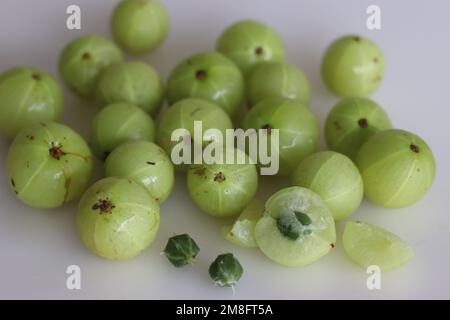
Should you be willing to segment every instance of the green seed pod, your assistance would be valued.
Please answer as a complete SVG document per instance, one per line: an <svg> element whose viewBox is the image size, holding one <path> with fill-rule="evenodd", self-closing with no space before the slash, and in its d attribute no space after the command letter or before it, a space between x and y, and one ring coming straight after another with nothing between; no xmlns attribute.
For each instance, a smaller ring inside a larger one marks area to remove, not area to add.
<svg viewBox="0 0 450 320"><path fill-rule="evenodd" d="M125 103L114 103L101 110L94 119L91 129L91 142L94 153L103 160L117 147L123 143L136 140L144 140L153 142L155 140L156 128L153 119L141 109L131 104Z"/></svg>
<svg viewBox="0 0 450 320"><path fill-rule="evenodd" d="M170 238L169 239L163 253L174 266L178 268L184 266L188 264L193 264L200 250L198 246L194 240L187 234L183 234L179 235L176 235Z"/></svg>
<svg viewBox="0 0 450 320"><path fill-rule="evenodd" d="M72 41L64 48L59 61L59 68L62 78L69 88L79 95L86 98L90 98L94 93L98 78L102 71L111 64L117 63L123 61L123 55L119 48L113 43L107 39L96 35L90 35L77 38Z"/></svg>
<svg viewBox="0 0 450 320"><path fill-rule="evenodd" d="M330 149L344 154L354 160L363 144L374 134L380 131L392 128L391 122L387 114L378 104L371 100L366 98L346 98L335 105L328 115L325 127L325 135L327 144Z"/></svg>
<svg viewBox="0 0 450 320"><path fill-rule="evenodd" d="M244 82L242 74L236 65L230 60L222 54L214 52L204 53L194 55L177 65L170 75L167 86L167 93L169 106L184 98L201 98L212 101L221 107L231 116L238 111L242 104L244 96Z"/></svg>
<svg viewBox="0 0 450 320"><path fill-rule="evenodd" d="M301 162L294 172L292 178L292 184L310 189L318 194L328 206L332 212L335 220L341 220L353 214L359 207L363 197L364 189L362 179L358 169L352 161L344 155L331 151L324 151L310 155Z"/></svg>
<svg viewBox="0 0 450 320"><path fill-rule="evenodd" d="M145 189L131 180L126 178L110 177L98 181L85 192L78 205L77 218L77 227L81 240L91 252L101 257L112 260L124 260L133 258L145 250L155 239L159 228L160 218L160 209L158 204Z"/></svg>
<svg viewBox="0 0 450 320"><path fill-rule="evenodd" d="M230 253L228 253L219 255L211 265L209 269L209 273L215 285L222 287L234 287L241 277L244 271L242 266L236 258Z"/></svg>
<svg viewBox="0 0 450 320"><path fill-rule="evenodd" d="M168 197L173 189L175 179L174 174L174 169L171 161L163 149L151 142L145 141L132 141L121 145L114 150L107 158L105 164L105 173L107 177L118 176L128 178L133 180L146 188L153 198L159 203L164 202Z"/></svg>
<svg viewBox="0 0 450 320"><path fill-rule="evenodd" d="M140 54L149 52L157 47L163 42L167 35L169 30L169 18L165 9L162 5L155 1L149 0L124 0L117 5L112 16L112 31L115 39L122 48L126 51L133 54Z"/></svg>
<svg viewBox="0 0 450 320"><path fill-rule="evenodd" d="M269 27L261 22L250 20L244 20L236 23L227 28L218 39L217 46L217 50L227 56L236 63L243 73L247 74L253 66L260 63L271 62L283 62L285 57L285 53L283 41L277 33Z"/></svg>
<svg viewBox="0 0 450 320"><path fill-rule="evenodd" d="M82 137L68 127L52 122L47 122L34 125L21 131L14 140L9 150L7 160L7 172L12 189L20 200L31 207L40 208L56 208L78 198L83 192L92 175L93 164L91 152Z"/></svg>
<svg viewBox="0 0 450 320"><path fill-rule="evenodd" d="M157 115L163 102L164 94L163 84L157 72L149 65L143 62L136 61L112 65L103 72L99 79L96 94L97 103L102 107L109 104L121 102L125 102L136 105L148 113L153 116Z"/></svg>
<svg viewBox="0 0 450 320"><path fill-rule="evenodd" d="M250 106L252 106L261 101L267 98L281 97L293 100L297 100L305 106L309 106L310 94L310 86L306 78L301 71L291 65L283 63L267 63L255 66L249 74L246 84L247 100Z"/></svg>
<svg viewBox="0 0 450 320"><path fill-rule="evenodd" d="M387 208L399 208L408 206L413 204L422 198L431 186L434 180L435 174L435 159L432 152L426 143L419 137L411 133L401 130L392 129L380 132L373 136L361 149L358 155L356 162L363 178L365 195L374 203Z"/></svg>
<svg viewBox="0 0 450 320"><path fill-rule="evenodd" d="M367 39L357 36L352 35L339 38L330 45L326 51L322 61L322 77L329 90L341 97L363 97L367 96L378 88L384 75L385 69L385 62L381 51L376 44Z"/></svg>
<svg viewBox="0 0 450 320"><path fill-rule="evenodd" d="M63 96L61 90L55 80L49 75L33 68L22 68L11 69L0 75L0 133L12 139L23 129L40 122L59 120L63 111Z"/></svg>

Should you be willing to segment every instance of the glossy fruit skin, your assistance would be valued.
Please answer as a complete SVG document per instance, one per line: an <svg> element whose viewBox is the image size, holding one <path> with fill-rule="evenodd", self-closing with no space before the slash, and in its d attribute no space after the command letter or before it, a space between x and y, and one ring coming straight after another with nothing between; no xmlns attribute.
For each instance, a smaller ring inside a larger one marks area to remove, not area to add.
<svg viewBox="0 0 450 320"><path fill-rule="evenodd" d="M373 135L380 131L391 129L392 125L387 113L375 102L366 98L346 98L335 105L327 116L325 127L325 136L328 147L334 151L342 153L355 160L358 153L363 144Z"/></svg>
<svg viewBox="0 0 450 320"><path fill-rule="evenodd" d="M283 98L268 98L255 105L247 114L244 119L243 124L244 131L252 128L257 130L269 127L271 129L279 129L279 160L280 166L278 174L283 176L288 175L294 170L300 161L317 150L318 138L318 130L317 121L313 113L306 107L298 102Z"/></svg>
<svg viewBox="0 0 450 320"><path fill-rule="evenodd" d="M113 13L112 20L112 31L115 39L120 46L126 51L132 54L141 54L149 52L159 46L165 39L169 30L169 18L166 10L163 5L155 1L149 0L124 0L117 5Z"/></svg>
<svg viewBox="0 0 450 320"><path fill-rule="evenodd" d="M310 98L310 86L308 81L302 72L293 66L285 63L264 63L256 66L252 69L247 78L246 84L247 100L249 105L252 106L261 101L267 98L281 97L290 99L297 100L305 106L309 106Z"/></svg>
<svg viewBox="0 0 450 320"><path fill-rule="evenodd" d="M316 193L308 189L295 186L280 190L270 197L266 203L266 208L264 216L259 220L256 226L255 233L257 243L262 252L269 258L275 262L287 267L303 267L314 262L329 252L329 250L335 246L336 238L335 226L332 214L328 207ZM285 209L304 213L310 218L310 224L306 227L310 232L306 233L295 240L290 239L282 234L277 225L277 220Z"/></svg>
<svg viewBox="0 0 450 320"><path fill-rule="evenodd" d="M396 235L382 228L369 224L358 221L351 221L346 223L344 230L342 243L345 251L351 260L366 270L369 266L374 265L379 267L382 272L391 271L400 267L409 261L414 257L414 252L410 246Z"/></svg>
<svg viewBox="0 0 450 320"><path fill-rule="evenodd" d="M310 189L318 194L328 206L332 212L335 220L341 220L353 214L360 207L364 192L364 188L362 179L358 169L354 163L346 156L336 152L330 151L323 151L311 155L301 161L299 165L295 170L291 178L292 184Z"/></svg>
<svg viewBox="0 0 450 320"><path fill-rule="evenodd" d="M141 140L125 143L116 148L107 158L105 164L105 176L110 177L117 176L131 179L145 188L158 203L164 202L172 192L175 180L174 173L174 169L170 159L161 147L151 142Z"/></svg>
<svg viewBox="0 0 450 320"><path fill-rule="evenodd" d="M167 85L167 94L169 106L185 98L201 98L212 101L221 107L231 116L235 114L242 105L244 96L244 80L240 70L232 61L220 53L214 52L207 52L194 55L177 65L170 75Z"/></svg>
<svg viewBox="0 0 450 320"><path fill-rule="evenodd" d="M171 140L171 136L173 131L180 128L185 128L190 132L190 136L185 139L192 147L196 143L205 145L209 142L196 141L194 135L194 121L202 121L203 134L209 129L218 129L224 138L226 129L233 129L232 121L225 111L215 104L207 100L195 98L188 98L179 101L168 109L163 115L157 130L157 142L171 158L172 148L180 142ZM186 171L190 166L186 164L175 165L175 169L181 171ZM208 140L218 140L218 137L211 135Z"/></svg>
<svg viewBox="0 0 450 320"><path fill-rule="evenodd" d="M169 239L163 253L172 264L174 266L178 268L182 267L189 264L193 264L197 256L200 251L200 249L194 240L187 234L183 234L179 235L176 235L170 238Z"/></svg>
<svg viewBox="0 0 450 320"><path fill-rule="evenodd" d="M107 68L102 74L99 79L96 94L97 103L102 107L112 103L125 102L136 105L154 117L159 111L164 98L164 90L162 81L154 68L144 62L136 61L132 61L113 65Z"/></svg>
<svg viewBox="0 0 450 320"><path fill-rule="evenodd" d="M192 165L188 171L187 176L187 185L191 198L201 210L213 216L222 217L231 216L240 214L251 201L256 193L258 184L258 174L255 165L250 163L248 156L244 154L246 160L244 164L232 163L234 164L212 164ZM244 153L240 149L235 149L235 154Z"/></svg>
<svg viewBox="0 0 450 320"><path fill-rule="evenodd" d="M425 142L418 136L403 130L392 129L380 132L373 136L361 149L356 160L357 165L363 178L365 195L374 203L383 207L390 208L400 208L409 206L420 200L430 188L434 180L435 174L435 159L433 153Z"/></svg>
<svg viewBox="0 0 450 320"><path fill-rule="evenodd" d="M89 98L93 97L99 75L109 66L112 64L121 62L123 59L123 55L120 49L114 43L107 39L97 35L90 35L77 38L66 45L61 54L59 62L59 70L62 77L67 86L73 91L84 98Z"/></svg>
<svg viewBox="0 0 450 320"><path fill-rule="evenodd" d="M243 268L239 261L235 258L233 254L229 253L225 253L218 256L213 263L209 266L209 274L215 285L222 287L234 287L239 280L242 276L244 272Z"/></svg>
<svg viewBox="0 0 450 320"><path fill-rule="evenodd" d="M29 206L36 208L55 208L79 198L84 191L91 177L93 168L93 161L91 152L88 146L81 136L67 126L53 122L46 122L37 124L23 130L17 135L10 147L7 158L7 173L11 187L21 201Z"/></svg>
<svg viewBox="0 0 450 320"><path fill-rule="evenodd" d="M340 38L334 41L327 49L322 60L322 77L329 90L338 96L343 97L366 97L378 88L383 78L385 70L385 64L382 52L377 45L368 39L354 35L348 35Z"/></svg>
<svg viewBox="0 0 450 320"><path fill-rule="evenodd" d="M156 127L152 118L140 108L128 103L114 103L104 108L97 114L92 123L91 130L91 136L90 141L94 152L99 159L103 160L116 148L122 144L129 141L144 140L154 142L156 133Z"/></svg>
<svg viewBox="0 0 450 320"><path fill-rule="evenodd" d="M125 260L133 258L145 250L154 240L158 232L160 221L160 209L158 204L144 188L129 179L116 177L110 177L98 181L85 192L80 201L76 217L78 233L82 241L90 251L100 257L112 260Z"/></svg>
<svg viewBox="0 0 450 320"><path fill-rule="evenodd" d="M20 67L8 70L0 75L0 133L5 136L12 139L23 129L40 122L52 121L59 120L63 111L63 96L60 88L56 82L49 74L33 68Z"/></svg>
<svg viewBox="0 0 450 320"><path fill-rule="evenodd" d="M260 22L252 20L242 20L228 27L221 35L218 40L216 48L220 52L228 57L236 63L245 76L250 71L252 67L260 63L273 62L283 62L285 58L285 51L283 41L277 33L268 26Z"/></svg>

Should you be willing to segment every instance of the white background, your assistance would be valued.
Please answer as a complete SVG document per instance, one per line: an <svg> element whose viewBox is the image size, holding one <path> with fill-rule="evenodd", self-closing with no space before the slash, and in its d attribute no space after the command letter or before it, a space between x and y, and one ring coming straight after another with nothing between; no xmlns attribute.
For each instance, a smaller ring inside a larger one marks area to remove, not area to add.
<svg viewBox="0 0 450 320"><path fill-rule="evenodd" d="M0 138L0 278L0 298L160 298L265 299L346 298L450 298L450 211L445 206L450 194L449 110L450 40L450 1L398 1L376 0L328 1L196 0L165 0L171 19L171 32L166 42L157 51L141 58L150 63L166 78L175 64L192 53L213 50L218 35L227 26L238 19L253 18L262 20L278 30L285 41L288 61L302 69L310 80L313 90L312 109L318 116L322 126L325 115L337 100L324 88L319 75L320 58L327 45L338 36L349 33L357 33L371 38L381 46L388 65L386 77L380 88L373 96L387 111L396 127L409 130L423 137L433 150L437 161L437 178L430 192L413 207L397 210L385 210L365 202L353 217L385 227L407 240L416 251L416 258L402 269L382 275L382 290L369 291L366 287L367 274L348 260L339 244L331 253L316 263L303 269L286 269L271 262L255 249L240 249L224 240L219 231L225 221L212 218L198 211L188 198L183 175L177 176L177 184L171 197L161 208L161 227L158 237L150 249L136 259L126 262L112 262L98 258L84 248L75 231L75 204L53 211L31 209L18 202L9 188L3 169L9 142ZM109 36L109 17L116 0L0 0L0 71L19 65L30 65L46 70L60 79L57 72L58 56L63 46L73 38L82 34L95 33ZM192 234L201 248L201 253L195 266L179 270L172 267L159 253L171 234L186 232ZM245 273L234 293L230 289L214 288L208 276L207 267L219 252L233 251L245 268ZM64 121L87 137L91 120L96 111L94 107L65 91L66 105ZM65 28L66 6L77 3L82 8L82 31L70 31ZM78 264L82 271L82 291L68 291L65 286L67 265ZM382 11L382 31L371 31L366 28L366 9L369 4L378 4ZM288 183L281 179L266 178L261 181L261 194L266 195ZM343 223L338 223L338 236L340 241Z"/></svg>

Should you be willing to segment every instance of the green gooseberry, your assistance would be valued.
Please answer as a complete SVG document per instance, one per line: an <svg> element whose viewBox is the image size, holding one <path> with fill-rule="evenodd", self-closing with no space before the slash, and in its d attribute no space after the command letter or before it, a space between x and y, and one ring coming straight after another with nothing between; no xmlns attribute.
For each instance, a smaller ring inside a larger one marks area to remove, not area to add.
<svg viewBox="0 0 450 320"><path fill-rule="evenodd" d="M145 189L130 179L115 177L109 177L96 182L83 195L78 206L76 219L79 236L86 247L93 253L100 257L112 260L124 260L133 258L145 250L155 239L159 228L160 220L160 209L158 204Z"/></svg>
<svg viewBox="0 0 450 320"><path fill-rule="evenodd" d="M126 51L133 54L140 54L148 52L156 48L163 42L167 35L169 30L169 18L163 5L155 1L149 0L122 0L116 7L112 16L112 31L115 39L120 46Z"/></svg>
<svg viewBox="0 0 450 320"><path fill-rule="evenodd" d="M238 149L234 149L234 153L236 157L241 157L245 159L245 163L223 163L192 165L188 171L187 176L187 185L191 198L201 210L213 216L222 217L237 215L243 211L253 198L257 190L258 182L258 174L255 165L250 163L249 158L244 152Z"/></svg>
<svg viewBox="0 0 450 320"><path fill-rule="evenodd" d="M91 144L94 152L99 158L103 160L117 147L125 142L138 140L155 141L156 127L152 118L140 108L128 103L113 103L104 108L97 114L92 123L91 132Z"/></svg>
<svg viewBox="0 0 450 320"><path fill-rule="evenodd" d="M94 94L98 78L101 73L104 69L112 64L123 61L123 55L120 49L114 43L107 39L97 35L81 36L73 40L63 49L59 62L59 71L64 81L69 88L82 97L89 98Z"/></svg>
<svg viewBox="0 0 450 320"><path fill-rule="evenodd" d="M346 223L343 234L343 246L346 253L350 258L354 262L366 270L369 267L374 265L379 267L382 272L391 271L400 267L410 261L415 255L413 249L403 240L396 235L382 228L369 224L358 221L351 221Z"/></svg>
<svg viewBox="0 0 450 320"><path fill-rule="evenodd" d="M374 203L387 208L399 208L408 206L413 204L422 198L431 186L435 176L435 159L432 152L426 143L418 136L403 130L392 129L380 132L374 135L361 149L357 157L356 162L363 178L365 195Z"/></svg>
<svg viewBox="0 0 450 320"><path fill-rule="evenodd" d="M264 216L256 223L255 234L256 241L263 254L275 262L287 267L303 267L316 261L326 254L335 246L336 236L334 221L331 211L318 194L306 188L294 186L280 190L270 197L266 203Z"/></svg>
<svg viewBox="0 0 450 320"><path fill-rule="evenodd" d="M7 173L12 190L23 203L36 208L56 208L80 197L91 177L93 168L93 161L90 149L81 136L69 127L53 122L47 122L34 125L21 131L16 137L10 147L7 158Z"/></svg>
<svg viewBox="0 0 450 320"><path fill-rule="evenodd" d="M177 65L169 77L167 85L167 93L169 106L182 99L191 97L196 98L201 98L212 101L221 107L231 116L235 114L240 108L243 102L244 94L244 82L243 77L238 67L230 60L222 54L215 52L207 52L194 55Z"/></svg>
<svg viewBox="0 0 450 320"><path fill-rule="evenodd" d="M146 188L153 198L159 203L164 202L168 197L173 189L175 179L174 174L174 169L170 159L162 148L152 142L146 141L132 141L121 145L114 150L107 158L105 164L105 173L107 177L117 176L131 179Z"/></svg>
<svg viewBox="0 0 450 320"><path fill-rule="evenodd" d="M285 58L285 51L283 41L277 33L268 26L260 22L252 20L242 20L228 27L220 36L217 42L217 50L225 55L235 62L245 75L256 64L268 62L283 62Z"/></svg>
<svg viewBox="0 0 450 320"><path fill-rule="evenodd" d="M364 192L363 182L361 176L357 167L349 158L342 154L332 151L322 151L311 155L302 160L293 173L291 180L293 185L304 187L310 189L318 194L328 206L333 214L334 220L341 220L353 214L360 207Z"/></svg>
<svg viewBox="0 0 450 320"><path fill-rule="evenodd" d="M54 79L48 74L33 68L20 67L8 70L0 75L0 133L12 139L23 129L40 122L59 120L63 111L63 96L60 88Z"/></svg>
<svg viewBox="0 0 450 320"><path fill-rule="evenodd" d="M269 152L275 152L270 150L272 129L279 129L279 146L278 150L279 156L279 174L284 176L290 174L302 159L316 151L318 140L318 132L317 121L313 113L306 107L297 101L290 100L285 98L268 98L255 105L246 115L243 121L243 128L247 130L252 128L257 130L264 129L267 135L268 147Z"/></svg>
<svg viewBox="0 0 450 320"><path fill-rule="evenodd" d="M250 106L252 106L261 101L267 98L282 97L298 101L306 106L309 106L310 96L310 86L308 81L302 72L293 66L285 63L268 63L255 66L248 75L246 83L247 100Z"/></svg>
<svg viewBox="0 0 450 320"><path fill-rule="evenodd" d="M179 235L176 235L170 238L169 239L163 253L174 266L178 268L189 264L193 264L197 256L200 251L200 249L194 240L187 234L183 234Z"/></svg>
<svg viewBox="0 0 450 320"><path fill-rule="evenodd" d="M378 88L383 78L385 70L385 64L382 52L377 45L368 39L359 36L349 35L340 38L336 40L328 47L322 60L321 70L323 79L328 89L338 96L343 97L363 97L367 96Z"/></svg>
<svg viewBox="0 0 450 320"><path fill-rule="evenodd" d="M195 145L206 145L212 141L217 141L226 136L226 129L232 129L233 125L231 120L227 113L222 108L211 102L203 99L193 98L187 98L176 103L165 112L162 117L157 130L157 142L166 152L172 159L172 152L174 148L181 141L172 141L171 137L173 132L177 129L185 129L189 132L188 136L183 137L181 143L188 144L192 150ZM194 135L194 121L201 121L202 129L204 135L203 139ZM180 171L185 171L189 168L189 164L176 164L174 168ZM206 131L210 129L216 129L220 131L221 135L220 137L211 131L207 136ZM191 151L191 161L194 157L193 151ZM199 138L203 141L198 141Z"/></svg>
<svg viewBox="0 0 450 320"><path fill-rule="evenodd" d="M103 72L99 79L96 94L97 101L100 106L104 106L112 103L125 102L136 105L154 117L158 113L162 104L164 97L163 83L155 69L146 63L137 61L129 62L116 64L109 67Z"/></svg>
<svg viewBox="0 0 450 320"><path fill-rule="evenodd" d="M363 144L374 134L380 131L393 128L391 122L387 114L378 104L371 100L366 98L346 98L335 105L327 116L325 127L325 136L327 144L330 149L344 154L354 160Z"/></svg>
<svg viewBox="0 0 450 320"><path fill-rule="evenodd" d="M229 253L220 254L209 267L209 273L211 278L216 286L223 287L234 287L242 276L244 271L242 266L238 260L233 254Z"/></svg>

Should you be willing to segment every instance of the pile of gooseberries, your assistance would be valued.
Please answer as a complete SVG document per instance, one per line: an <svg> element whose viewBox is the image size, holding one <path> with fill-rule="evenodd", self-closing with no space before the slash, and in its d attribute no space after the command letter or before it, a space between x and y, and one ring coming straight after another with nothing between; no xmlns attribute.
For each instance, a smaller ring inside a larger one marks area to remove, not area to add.
<svg viewBox="0 0 450 320"><path fill-rule="evenodd" d="M238 216L234 223L223 227L224 238L237 245L249 248L258 247L263 254L278 264L289 267L302 267L317 261L337 245L335 223L357 212L365 195L373 203L386 208L402 208L418 202L431 187L435 174L435 159L428 145L418 135L394 128L384 109L368 97L382 82L385 69L384 57L379 47L368 39L355 35L341 37L330 45L322 59L322 78L329 90L343 99L331 109L325 122L325 137L329 150L318 151L319 124L310 106L311 86L302 71L286 61L283 40L277 32L259 21L243 20L228 27L218 38L215 51L199 52L183 60L173 68L166 85L154 67L141 61L125 61L122 50L130 54L144 54L158 47L167 36L169 21L165 7L152 0L122 0L112 14L113 41L98 35L87 35L75 39L65 46L59 58L59 71L66 86L81 98L95 101L100 110L93 120L89 144L71 128L58 122L63 111L63 97L59 86L52 76L43 71L27 67L13 68L0 75L0 134L12 140L7 157L7 180L17 198L27 205L36 208L55 208L79 199L76 224L81 240L91 252L106 259L121 260L133 258L148 248L156 237L160 224L160 204L169 199L175 182L175 170L187 175L187 191L199 210L216 217ZM221 151L232 151L246 163L177 163L171 158L179 141L173 141L171 133L180 128L187 132L181 141L188 146L190 161L195 158L195 145L209 146L230 128L262 130L266 138L256 140L257 150L270 143L275 129L279 132L279 150L271 150L280 158L278 175L288 177L292 185L278 191L265 201L257 198L259 172L265 165L259 157L252 159L234 144ZM406 242L387 230L359 221L346 222L342 240L344 250L355 263L363 267L377 265L384 271L394 270L407 262L415 255ZM187 233L170 237L163 253L176 268L193 264L201 249ZM210 275L217 286L233 287L243 274L243 267L232 253L223 253L216 258L209 268ZM104 163L104 178L91 184L94 156ZM194 133L195 121L202 121L203 130L214 129L200 142ZM156 122L166 97L169 106Z"/></svg>

